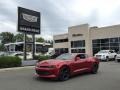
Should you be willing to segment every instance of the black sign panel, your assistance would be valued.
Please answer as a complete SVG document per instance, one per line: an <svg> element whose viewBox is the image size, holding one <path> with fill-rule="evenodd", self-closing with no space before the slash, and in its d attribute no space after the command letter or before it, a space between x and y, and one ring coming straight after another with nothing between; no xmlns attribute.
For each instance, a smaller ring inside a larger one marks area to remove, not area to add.
<svg viewBox="0 0 120 90"><path fill-rule="evenodd" d="M40 12L38 12L31 10L20 7L18 7L18 31L21 32L28 33L32 34L30 33L35 34L40 34Z"/></svg>

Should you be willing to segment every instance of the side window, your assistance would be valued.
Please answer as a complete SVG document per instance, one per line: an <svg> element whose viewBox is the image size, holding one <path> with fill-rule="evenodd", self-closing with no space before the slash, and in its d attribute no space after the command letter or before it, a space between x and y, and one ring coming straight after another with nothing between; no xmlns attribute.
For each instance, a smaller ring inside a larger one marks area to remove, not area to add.
<svg viewBox="0 0 120 90"><path fill-rule="evenodd" d="M84 54L79 54L80 59L85 59L86 57L86 55Z"/></svg>
<svg viewBox="0 0 120 90"><path fill-rule="evenodd" d="M115 53L113 51L109 51L111 53Z"/></svg>

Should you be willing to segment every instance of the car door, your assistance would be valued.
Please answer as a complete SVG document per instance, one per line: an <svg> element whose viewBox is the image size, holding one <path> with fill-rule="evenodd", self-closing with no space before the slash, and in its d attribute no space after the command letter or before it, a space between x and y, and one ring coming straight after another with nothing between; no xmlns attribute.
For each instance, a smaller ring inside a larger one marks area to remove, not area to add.
<svg viewBox="0 0 120 90"><path fill-rule="evenodd" d="M81 70L87 70L88 69L90 65L90 61L87 55L85 54L80 54L80 60L82 65L80 67Z"/></svg>
<svg viewBox="0 0 120 90"><path fill-rule="evenodd" d="M80 54L75 57L77 58L78 57L80 58L74 61L74 66L73 64L74 68L74 72L77 73L78 73L85 70L87 68L86 61L87 61L85 55L81 54Z"/></svg>
<svg viewBox="0 0 120 90"><path fill-rule="evenodd" d="M115 56L114 50L113 52L111 49L110 54L110 58L114 58Z"/></svg>

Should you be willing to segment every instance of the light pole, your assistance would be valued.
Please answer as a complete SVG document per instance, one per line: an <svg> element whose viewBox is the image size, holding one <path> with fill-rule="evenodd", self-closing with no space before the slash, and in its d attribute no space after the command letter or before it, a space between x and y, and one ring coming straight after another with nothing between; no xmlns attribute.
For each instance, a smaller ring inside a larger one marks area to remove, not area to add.
<svg viewBox="0 0 120 90"><path fill-rule="evenodd" d="M4 37L0 36L0 45L2 42L2 38Z"/></svg>

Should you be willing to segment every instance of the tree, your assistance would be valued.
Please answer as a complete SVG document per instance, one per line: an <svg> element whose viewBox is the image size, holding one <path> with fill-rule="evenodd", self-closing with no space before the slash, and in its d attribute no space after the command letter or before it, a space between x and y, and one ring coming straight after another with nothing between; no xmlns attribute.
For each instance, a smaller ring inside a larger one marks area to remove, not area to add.
<svg viewBox="0 0 120 90"><path fill-rule="evenodd" d="M44 42L45 40L41 37L37 38L36 37L36 42Z"/></svg>
<svg viewBox="0 0 120 90"><path fill-rule="evenodd" d="M19 33L15 35L14 38L16 42L20 42L24 41L24 34L20 33ZM32 38L26 35L26 41L29 41L27 42L32 41Z"/></svg>
<svg viewBox="0 0 120 90"><path fill-rule="evenodd" d="M20 42L24 41L24 34L19 33L14 36L16 42Z"/></svg>
<svg viewBox="0 0 120 90"><path fill-rule="evenodd" d="M4 45L2 44L0 44L0 51L6 51L6 49Z"/></svg>
<svg viewBox="0 0 120 90"><path fill-rule="evenodd" d="M2 38L1 40L2 44L11 43L9 42L14 42L15 41L14 38L14 34L9 32L2 32L0 35Z"/></svg>

